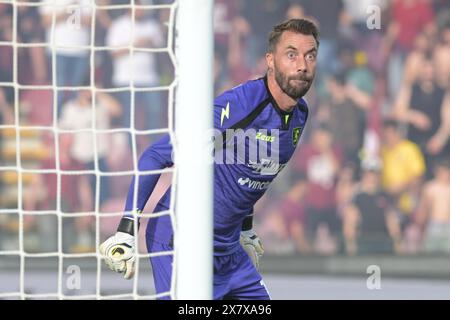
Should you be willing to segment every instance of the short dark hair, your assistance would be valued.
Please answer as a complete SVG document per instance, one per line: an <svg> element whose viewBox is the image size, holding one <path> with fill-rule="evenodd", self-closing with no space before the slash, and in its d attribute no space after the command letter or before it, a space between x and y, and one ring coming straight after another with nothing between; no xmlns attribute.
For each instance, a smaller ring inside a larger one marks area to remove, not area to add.
<svg viewBox="0 0 450 320"><path fill-rule="evenodd" d="M390 118L387 118L382 121L383 129L391 128L397 131L399 130L399 122L397 120Z"/></svg>
<svg viewBox="0 0 450 320"><path fill-rule="evenodd" d="M300 33L306 35L312 35L316 41L318 47L319 45L319 32L317 26L312 22L308 20L304 19L290 19L279 24L273 27L273 28L269 35L268 42L268 51L273 52L282 34L286 31L291 31L296 33Z"/></svg>

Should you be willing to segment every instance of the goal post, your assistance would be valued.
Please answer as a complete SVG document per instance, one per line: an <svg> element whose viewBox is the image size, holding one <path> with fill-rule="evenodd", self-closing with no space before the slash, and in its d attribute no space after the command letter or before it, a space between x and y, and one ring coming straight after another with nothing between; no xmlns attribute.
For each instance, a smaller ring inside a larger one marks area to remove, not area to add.
<svg viewBox="0 0 450 320"><path fill-rule="evenodd" d="M183 0L178 2L178 9L176 27L176 52L178 63L178 85L175 106L175 140L176 190L175 264L176 276L175 280L176 286L175 295L176 299L212 299L213 257L213 217L212 213L213 205L213 167L211 161L207 161L208 157L212 157L205 145L213 123L213 14L213 0Z"/></svg>

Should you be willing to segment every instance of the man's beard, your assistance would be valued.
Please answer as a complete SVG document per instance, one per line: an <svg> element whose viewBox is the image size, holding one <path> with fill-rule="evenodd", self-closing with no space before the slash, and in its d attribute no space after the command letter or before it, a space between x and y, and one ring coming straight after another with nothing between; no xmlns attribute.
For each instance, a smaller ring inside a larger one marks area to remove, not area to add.
<svg viewBox="0 0 450 320"><path fill-rule="evenodd" d="M314 76L311 77L304 74L289 77L283 73L279 71L275 65L274 72L275 76L275 80L283 92L293 99L297 100L304 96L308 91L312 83ZM293 80L302 80L307 82L291 81Z"/></svg>

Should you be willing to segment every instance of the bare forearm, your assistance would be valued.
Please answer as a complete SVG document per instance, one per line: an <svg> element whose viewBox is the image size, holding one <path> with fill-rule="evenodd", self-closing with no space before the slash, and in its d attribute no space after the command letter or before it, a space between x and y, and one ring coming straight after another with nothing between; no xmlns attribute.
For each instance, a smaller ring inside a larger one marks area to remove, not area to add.
<svg viewBox="0 0 450 320"><path fill-rule="evenodd" d="M356 106L364 110L366 110L370 109L371 105L371 96L368 94L354 87L353 87L347 96L356 104Z"/></svg>

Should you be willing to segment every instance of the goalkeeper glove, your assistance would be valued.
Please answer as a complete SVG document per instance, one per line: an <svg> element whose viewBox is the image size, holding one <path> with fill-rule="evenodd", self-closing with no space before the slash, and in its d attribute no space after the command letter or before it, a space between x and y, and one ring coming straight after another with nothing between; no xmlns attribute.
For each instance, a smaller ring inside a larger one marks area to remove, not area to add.
<svg viewBox="0 0 450 320"><path fill-rule="evenodd" d="M122 232L120 226L118 232L100 245L99 251L104 258L107 266L113 271L124 274L124 279L130 279L134 276L135 268L135 256L134 252L135 248L135 236L127 232ZM126 224L131 223L132 226L133 220L122 218L121 226L124 221Z"/></svg>
<svg viewBox="0 0 450 320"><path fill-rule="evenodd" d="M254 230L248 230L246 231L241 231L240 238L240 243L251 259L257 270L259 269L259 260L262 256L264 252L264 248L260 239Z"/></svg>

